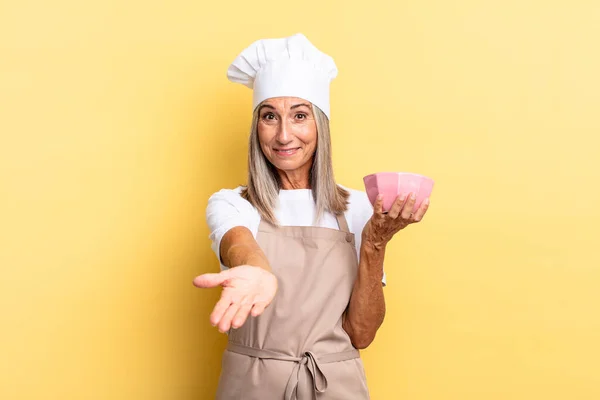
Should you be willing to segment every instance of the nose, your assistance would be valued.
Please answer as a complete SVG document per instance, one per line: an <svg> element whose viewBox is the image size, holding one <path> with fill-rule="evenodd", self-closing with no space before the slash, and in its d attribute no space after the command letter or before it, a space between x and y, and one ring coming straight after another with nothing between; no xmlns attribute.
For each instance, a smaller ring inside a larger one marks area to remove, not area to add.
<svg viewBox="0 0 600 400"><path fill-rule="evenodd" d="M280 125L279 123L279 127L276 138L279 143L283 145L287 144L291 142L293 138L291 133L292 129L291 130L290 122L286 119L284 119Z"/></svg>

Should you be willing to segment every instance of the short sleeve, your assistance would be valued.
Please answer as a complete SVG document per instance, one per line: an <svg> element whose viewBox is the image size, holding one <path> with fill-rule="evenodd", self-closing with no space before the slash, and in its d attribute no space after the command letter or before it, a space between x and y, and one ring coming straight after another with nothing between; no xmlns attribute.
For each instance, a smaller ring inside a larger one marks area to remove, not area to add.
<svg viewBox="0 0 600 400"><path fill-rule="evenodd" d="M206 218L210 234L211 246L216 255L219 260L221 270L227 269L220 258L220 246L223 236L231 229L238 226L243 226L249 229L256 238L260 221L260 216L257 210L246 200L240 196L242 187L233 190L225 189L215 193L209 198L206 213Z"/></svg>
<svg viewBox="0 0 600 400"><path fill-rule="evenodd" d="M373 207L368 198L367 193L357 190L347 189L351 192L349 210L351 217L349 220L350 228L355 234L358 258L360 258L360 249L362 237L362 232L366 224L373 214ZM385 287L387 283L385 271L384 269L382 282Z"/></svg>

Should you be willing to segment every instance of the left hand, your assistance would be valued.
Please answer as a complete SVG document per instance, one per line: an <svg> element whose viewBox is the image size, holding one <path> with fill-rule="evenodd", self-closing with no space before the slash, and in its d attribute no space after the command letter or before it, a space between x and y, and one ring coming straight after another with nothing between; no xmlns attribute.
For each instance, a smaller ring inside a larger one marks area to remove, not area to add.
<svg viewBox="0 0 600 400"><path fill-rule="evenodd" d="M374 213L365 226L362 233L363 242L368 243L377 247L384 247L396 233L410 224L421 221L425 214L429 206L429 198L424 200L418 210L413 210L417 196L412 192L406 202L406 196L398 196L390 209L388 213L383 213L383 196L379 195L374 205Z"/></svg>

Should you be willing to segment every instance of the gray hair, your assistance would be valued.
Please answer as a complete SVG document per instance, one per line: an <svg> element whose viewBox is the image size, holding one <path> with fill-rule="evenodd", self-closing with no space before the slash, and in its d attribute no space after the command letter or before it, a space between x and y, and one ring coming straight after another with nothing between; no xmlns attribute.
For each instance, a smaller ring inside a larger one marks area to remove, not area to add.
<svg viewBox="0 0 600 400"><path fill-rule="evenodd" d="M330 127L328 117L316 106L312 104L317 130L317 144L309 179L316 207L315 223L317 223L325 212L329 212L338 215L347 210L349 192L336 184L332 165ZM262 151L258 136L259 104L254 110L250 134L248 154L248 182L241 195L257 209L262 219L274 225L279 225L274 213L281 185L280 178L275 168L268 160Z"/></svg>

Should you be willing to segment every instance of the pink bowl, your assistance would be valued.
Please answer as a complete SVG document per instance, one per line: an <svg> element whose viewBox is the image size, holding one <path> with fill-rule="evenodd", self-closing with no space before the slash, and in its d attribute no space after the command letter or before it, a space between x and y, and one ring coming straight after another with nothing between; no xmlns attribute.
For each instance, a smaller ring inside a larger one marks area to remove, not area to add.
<svg viewBox="0 0 600 400"><path fill-rule="evenodd" d="M408 195L414 192L417 196L414 211L418 210L424 200L430 196L433 188L434 182L431 178L418 174L408 173L383 172L369 175L363 178L368 197L371 203L374 204L379 193L383 194L383 211L388 212L398 195Z"/></svg>

